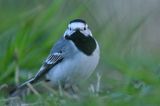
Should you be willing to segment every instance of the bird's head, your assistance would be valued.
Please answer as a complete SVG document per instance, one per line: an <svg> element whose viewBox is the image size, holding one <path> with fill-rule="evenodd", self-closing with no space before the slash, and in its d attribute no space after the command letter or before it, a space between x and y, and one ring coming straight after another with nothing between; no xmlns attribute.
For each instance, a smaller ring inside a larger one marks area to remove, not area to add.
<svg viewBox="0 0 160 106"><path fill-rule="evenodd" d="M75 34L79 34L83 35L87 37L88 36L92 36L92 34L89 28L88 27L87 23L83 20L81 19L77 19L70 21L70 22L67 29L64 34L64 38L66 36L71 36Z"/></svg>

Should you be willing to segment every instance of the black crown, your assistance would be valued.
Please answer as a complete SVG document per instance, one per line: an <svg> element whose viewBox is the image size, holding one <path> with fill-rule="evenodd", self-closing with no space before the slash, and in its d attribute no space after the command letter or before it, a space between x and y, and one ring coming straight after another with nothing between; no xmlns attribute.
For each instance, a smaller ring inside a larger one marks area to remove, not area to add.
<svg viewBox="0 0 160 106"><path fill-rule="evenodd" d="M71 21L70 20L70 24L76 22L80 22L86 24L86 22L84 20L80 19L75 19Z"/></svg>

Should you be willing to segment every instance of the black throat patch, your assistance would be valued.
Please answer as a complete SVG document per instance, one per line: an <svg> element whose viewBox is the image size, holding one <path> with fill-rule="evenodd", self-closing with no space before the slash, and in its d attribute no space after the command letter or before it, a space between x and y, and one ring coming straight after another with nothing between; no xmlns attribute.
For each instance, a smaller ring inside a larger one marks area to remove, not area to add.
<svg viewBox="0 0 160 106"><path fill-rule="evenodd" d="M89 56L90 54L91 56L93 52L96 48L96 42L91 36L87 36L83 35L80 31L77 31L71 35L70 36L66 35L65 38L69 40L72 40L78 49L84 53Z"/></svg>

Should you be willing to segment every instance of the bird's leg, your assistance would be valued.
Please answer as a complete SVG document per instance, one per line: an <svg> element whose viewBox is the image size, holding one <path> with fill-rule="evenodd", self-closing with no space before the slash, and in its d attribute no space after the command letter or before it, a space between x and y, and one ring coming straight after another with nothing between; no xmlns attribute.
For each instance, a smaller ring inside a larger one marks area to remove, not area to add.
<svg viewBox="0 0 160 106"><path fill-rule="evenodd" d="M65 91L67 96L72 98L77 99L79 98L78 93L79 90L77 86L76 85L66 84L65 83L64 90Z"/></svg>

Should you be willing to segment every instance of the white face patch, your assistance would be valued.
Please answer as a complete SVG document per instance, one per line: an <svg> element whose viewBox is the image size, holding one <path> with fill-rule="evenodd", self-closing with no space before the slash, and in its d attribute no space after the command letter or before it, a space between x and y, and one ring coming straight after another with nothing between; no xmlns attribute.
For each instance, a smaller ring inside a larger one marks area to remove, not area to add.
<svg viewBox="0 0 160 106"><path fill-rule="evenodd" d="M64 36L66 35L70 35L69 36L73 34L77 29L83 34L86 36L92 36L92 34L89 28L88 29L88 25L81 22L73 22L75 23L70 23L68 26L67 30L65 31Z"/></svg>
<svg viewBox="0 0 160 106"><path fill-rule="evenodd" d="M79 30L84 30L86 27L87 26L83 23L79 22L74 22L76 23L72 23L68 25L68 28L72 30L81 29Z"/></svg>

